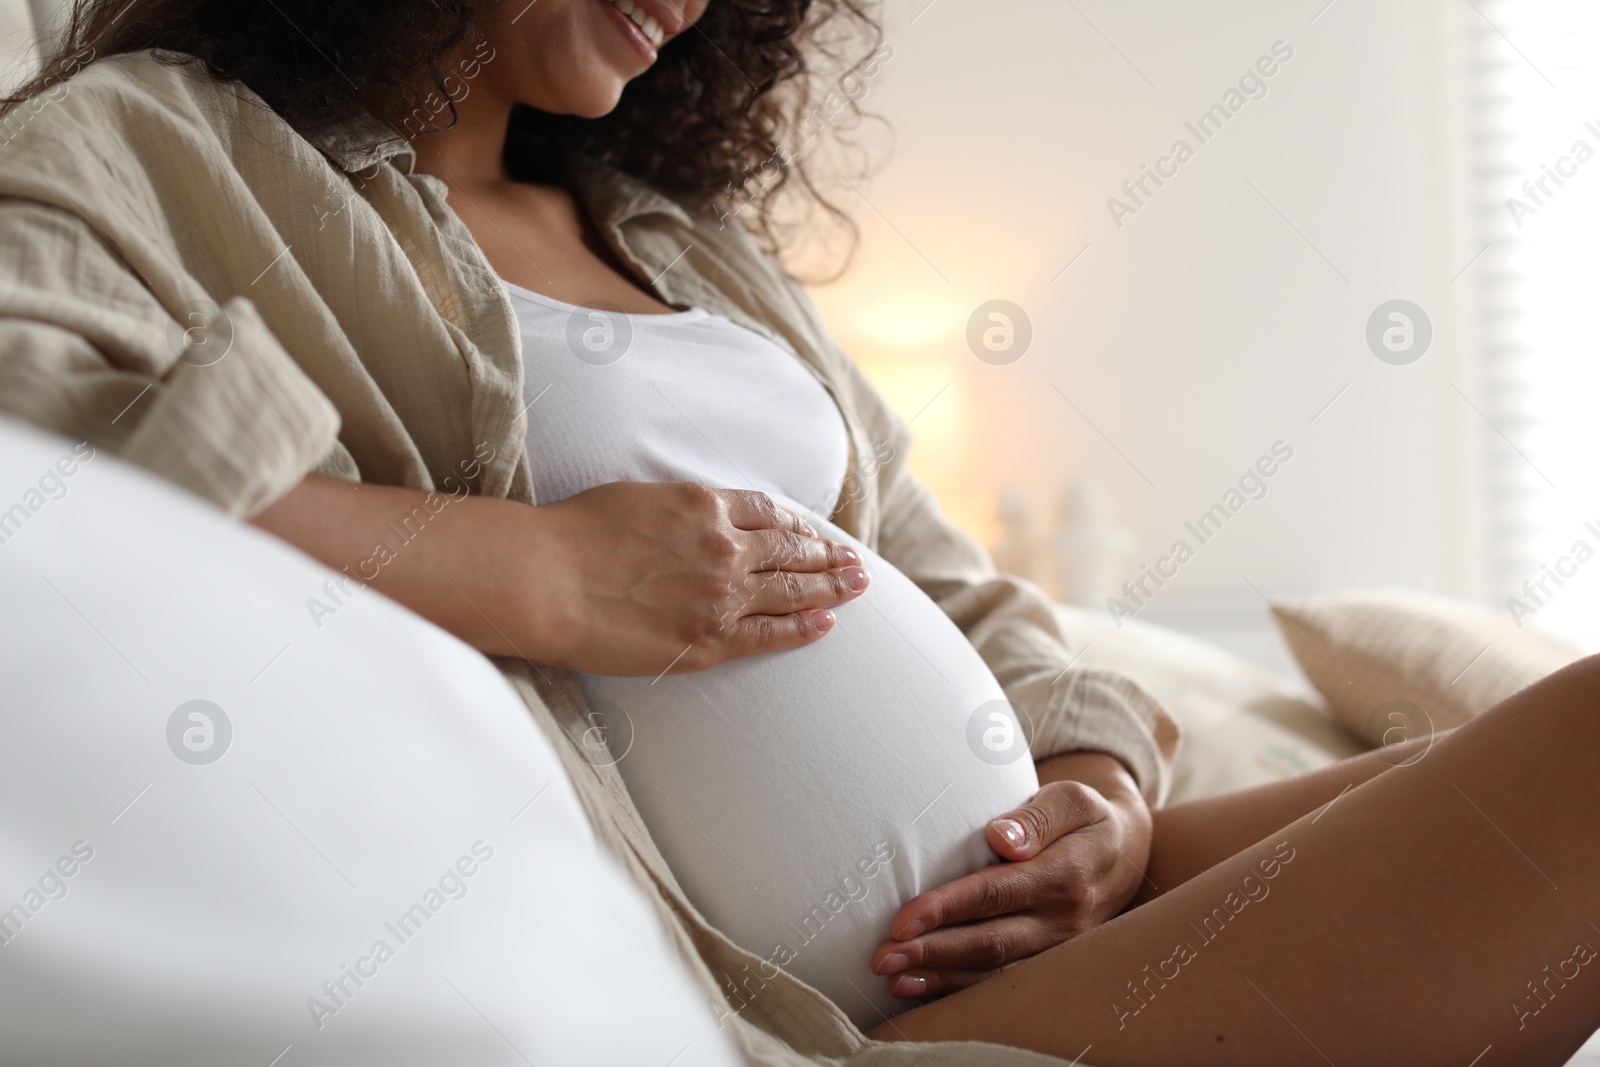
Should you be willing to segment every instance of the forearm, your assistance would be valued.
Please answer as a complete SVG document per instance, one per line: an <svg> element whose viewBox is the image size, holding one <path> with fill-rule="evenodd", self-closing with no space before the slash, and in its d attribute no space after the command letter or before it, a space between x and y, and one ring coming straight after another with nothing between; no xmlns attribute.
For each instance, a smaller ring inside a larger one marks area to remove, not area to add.
<svg viewBox="0 0 1600 1067"><path fill-rule="evenodd" d="M1137 801L1140 807L1146 807L1138 786L1126 765L1116 758L1105 753L1090 751L1077 751L1056 755L1036 762L1036 772L1041 786L1057 781L1076 781L1093 787L1112 802Z"/></svg>
<svg viewBox="0 0 1600 1067"><path fill-rule="evenodd" d="M534 508L502 499L453 495L379 485L357 484L310 474L294 489L249 520L347 577L338 584L352 592L363 584L384 594L487 654L543 660L549 627L535 608L542 601L533 585L537 570L528 564L541 552L542 530Z"/></svg>
<svg viewBox="0 0 1600 1067"><path fill-rule="evenodd" d="M486 653L598 674L654 677L669 669L698 670L745 656L798 647L820 639L834 624L830 608L860 595L865 575L853 550L822 538L763 494L684 483L606 483L558 502L533 507L497 498L447 495L310 476L251 521L347 576L340 585L368 584Z"/></svg>

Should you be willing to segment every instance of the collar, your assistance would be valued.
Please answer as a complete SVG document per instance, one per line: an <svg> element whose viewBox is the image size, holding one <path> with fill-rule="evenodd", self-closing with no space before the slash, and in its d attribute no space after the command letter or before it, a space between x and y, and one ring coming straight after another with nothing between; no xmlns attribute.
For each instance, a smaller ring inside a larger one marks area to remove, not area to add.
<svg viewBox="0 0 1600 1067"><path fill-rule="evenodd" d="M309 141L346 173L355 174L392 161L404 173L411 174L415 165L415 151L407 139L363 109L349 118L332 125L317 133L306 135Z"/></svg>
<svg viewBox="0 0 1600 1067"><path fill-rule="evenodd" d="M592 218L603 225L617 227L636 217L653 214L666 215L687 227L695 226L688 212L675 200L636 177L586 157L573 162L574 184ZM414 171L416 153L409 140L365 110L306 138L345 172L354 174L391 161L407 175Z"/></svg>

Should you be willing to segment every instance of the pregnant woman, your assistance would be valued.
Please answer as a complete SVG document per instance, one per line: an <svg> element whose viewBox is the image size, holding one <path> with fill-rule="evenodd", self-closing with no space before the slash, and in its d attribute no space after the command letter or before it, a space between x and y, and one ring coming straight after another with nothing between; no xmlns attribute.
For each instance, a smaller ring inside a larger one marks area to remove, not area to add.
<svg viewBox="0 0 1600 1067"><path fill-rule="evenodd" d="M800 290L756 244L771 239L771 180L804 181L786 138L804 138L806 49L826 19L861 19L856 4L774 0L514 0L510 3L96 0L80 7L60 53L6 115L13 138L0 159L0 407L140 461L346 573L339 595L368 583L499 659L543 721L588 723L568 735L588 761L571 763L602 835L654 890L754 1063L797 1063L788 1046L834 1062L1023 1063L1019 1052L939 1041L989 1041L1101 1064L1554 1063L1600 1022L1599 806L1590 762L1600 749L1600 664L1587 660L1534 686L1430 748L1367 757L1271 787L1156 811L1176 731L1132 680L1076 668L1038 592L994 573L980 550L947 525L903 465L908 433L826 336ZM916 1041L909 1055L867 1043L831 1007L880 1039Z"/></svg>

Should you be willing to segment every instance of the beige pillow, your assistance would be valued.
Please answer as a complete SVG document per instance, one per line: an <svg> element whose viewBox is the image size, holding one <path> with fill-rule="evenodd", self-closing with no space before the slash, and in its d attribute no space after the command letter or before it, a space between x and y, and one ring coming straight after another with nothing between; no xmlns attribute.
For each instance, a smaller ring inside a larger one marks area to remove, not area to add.
<svg viewBox="0 0 1600 1067"><path fill-rule="evenodd" d="M1434 731L1457 727L1521 689L1584 655L1580 647L1529 626L1518 627L1506 613L1477 604L1413 591L1363 590L1307 597L1283 597L1274 601L1274 618L1303 671L1345 727L1375 746L1385 744L1384 734L1402 719L1391 718L1392 701L1405 701L1423 710Z"/></svg>
<svg viewBox="0 0 1600 1067"><path fill-rule="evenodd" d="M1222 648L1161 626L1128 619L1118 628L1103 610L1057 605L1056 614L1070 645L1080 653L1079 666L1108 668L1128 674L1163 704L1183 730L1167 803L1177 803L1275 781L1323 767L1361 751L1365 747L1329 717L1319 697L1298 680L1285 679L1245 661Z"/></svg>

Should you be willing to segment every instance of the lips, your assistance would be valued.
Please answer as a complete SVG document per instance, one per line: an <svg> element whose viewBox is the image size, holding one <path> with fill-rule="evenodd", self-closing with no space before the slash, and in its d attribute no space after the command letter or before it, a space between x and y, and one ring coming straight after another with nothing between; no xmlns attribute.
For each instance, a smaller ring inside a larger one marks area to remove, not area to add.
<svg viewBox="0 0 1600 1067"><path fill-rule="evenodd" d="M659 49L665 40L665 33L660 24L642 5L631 0L609 0L607 1L635 24L655 49Z"/></svg>

